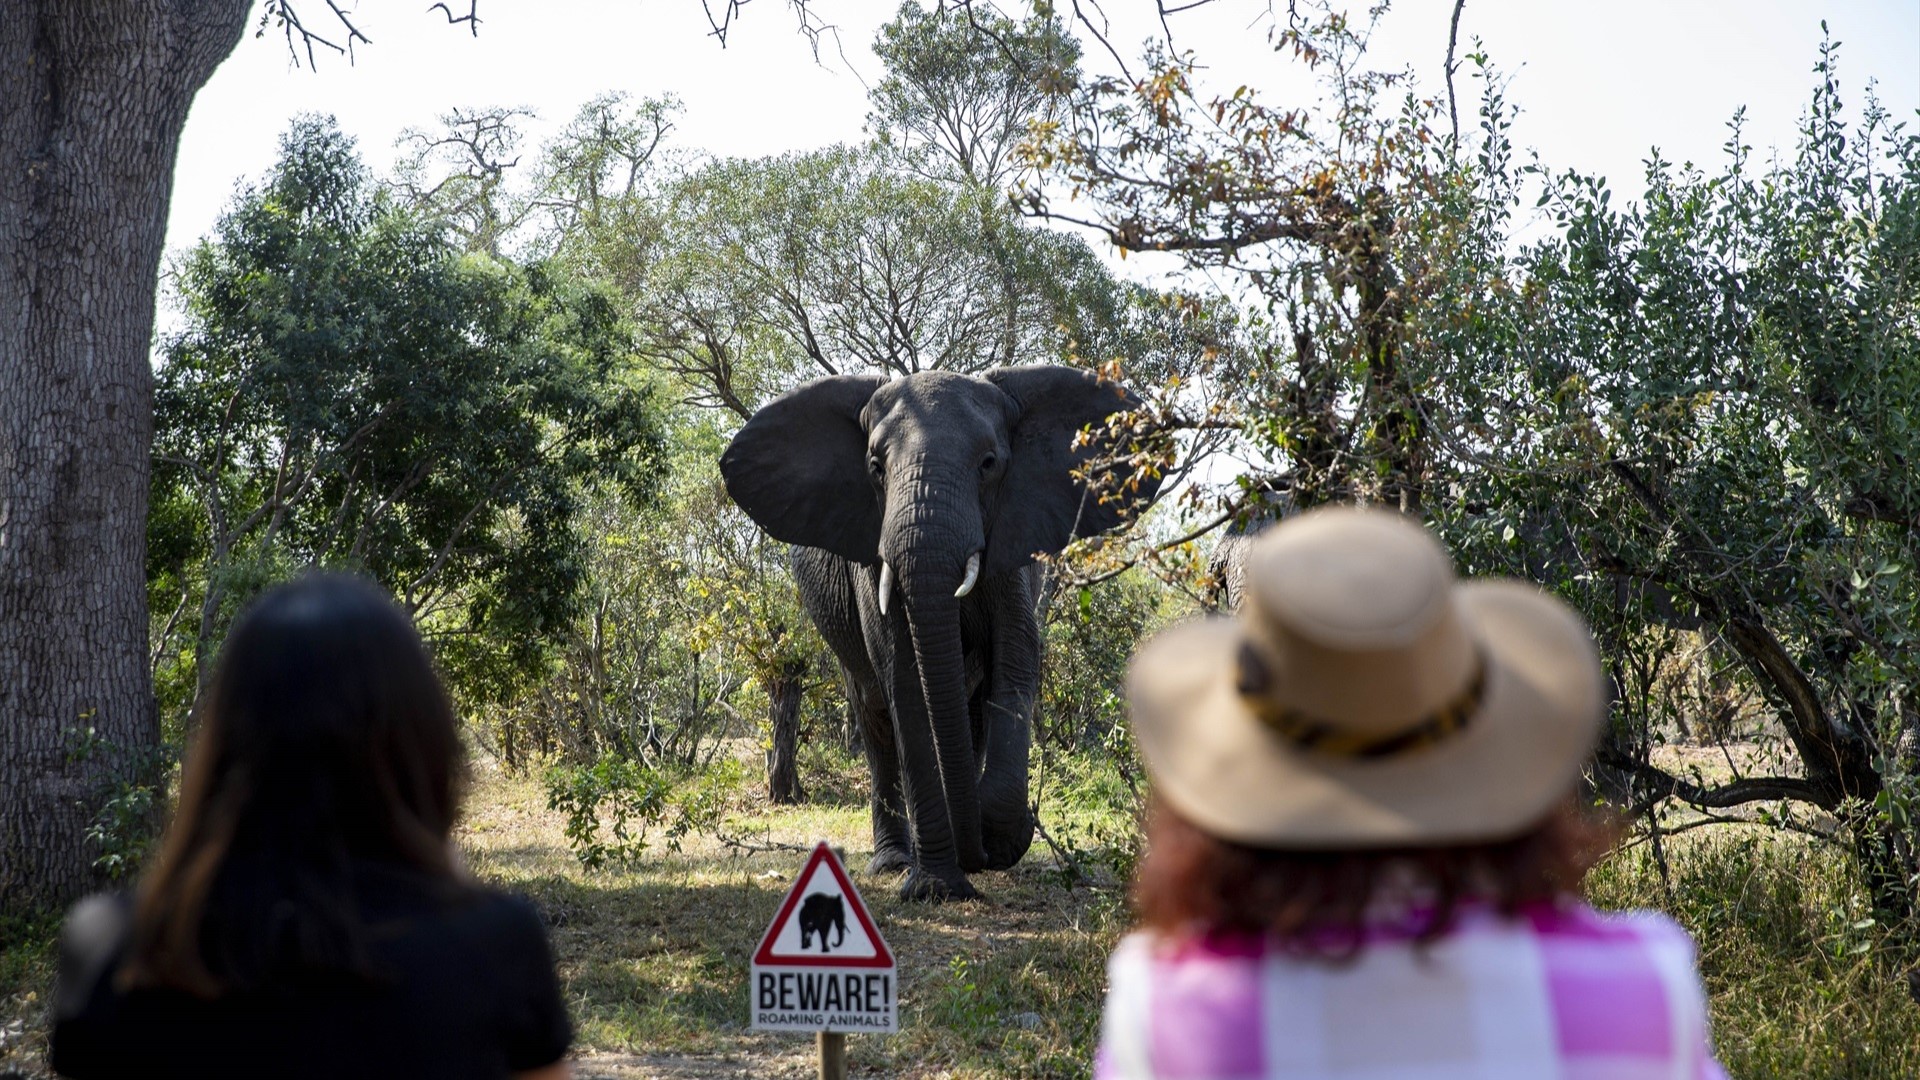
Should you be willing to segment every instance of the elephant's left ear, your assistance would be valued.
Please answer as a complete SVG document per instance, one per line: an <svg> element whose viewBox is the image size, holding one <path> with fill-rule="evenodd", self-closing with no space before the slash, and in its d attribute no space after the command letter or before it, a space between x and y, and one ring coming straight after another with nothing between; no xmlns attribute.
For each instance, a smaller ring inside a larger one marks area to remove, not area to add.
<svg viewBox="0 0 1920 1080"><path fill-rule="evenodd" d="M1027 564L1039 553L1058 553L1072 538L1088 536L1116 527L1152 498L1158 482L1144 483L1136 499L1100 503L1073 474L1112 447L1100 434L1109 415L1139 407L1139 399L1124 387L1081 370L1056 365L993 369L982 376L1012 398L1015 407L1010 428L1010 461L1001 485L1000 507L990 532L983 572L991 575ZM1095 436L1087 446L1075 447L1079 432L1092 424Z"/></svg>
<svg viewBox="0 0 1920 1080"><path fill-rule="evenodd" d="M783 542L823 549L850 560L870 564L876 560L881 520L880 505L866 467L867 435L861 416L871 396L886 380L872 376L832 376L808 382L766 403L737 434L721 456L720 467L728 494L770 535Z"/></svg>

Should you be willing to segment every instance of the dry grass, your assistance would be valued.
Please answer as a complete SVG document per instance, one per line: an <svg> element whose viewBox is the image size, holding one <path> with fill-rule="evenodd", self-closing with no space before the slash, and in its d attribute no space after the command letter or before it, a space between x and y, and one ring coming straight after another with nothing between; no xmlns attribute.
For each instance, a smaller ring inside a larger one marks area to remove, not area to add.
<svg viewBox="0 0 1920 1080"><path fill-rule="evenodd" d="M532 897L549 916L559 966L579 1032L583 1074L615 1076L811 1076L813 1045L808 1037L747 1031L747 961L804 856L800 851L741 853L709 837L689 838L680 853L659 852L630 869L584 873L559 843L560 823L532 781L494 775L483 780L461 841L479 875ZM848 802L772 809L728 821L725 833L800 848L822 838L840 847L900 966L903 1033L892 1037L851 1036L850 1052L855 1074L895 1076L1082 1076L1096 1027L1105 956L1121 922L1115 892L1067 888L1041 851L1013 871L975 875L983 901L933 906L901 903L894 894L899 875L869 876L861 871L870 848L865 804Z"/></svg>
<svg viewBox="0 0 1920 1080"><path fill-rule="evenodd" d="M797 1077L813 1075L811 1038L747 1031L747 959L804 856L797 849L743 853L709 836L689 837L680 853L653 849L633 868L583 871L562 843L560 822L536 780L483 771L459 840L478 876L532 897L549 919L563 984L578 1030L582 1077ZM1735 1078L1907 1080L1920 1075L1920 1010L1908 996L1905 973L1919 959L1869 920L1842 854L1798 839L1741 827L1707 829L1668 839L1665 875L1644 844L1609 859L1592 881L1602 906L1652 906L1671 911L1700 941L1720 1054ZM1085 1077L1096 1035L1105 955L1125 923L1117 889L1067 888L1043 846L1014 871L976 876L985 901L933 906L903 904L893 895L898 876L872 877L861 871L870 845L859 766L847 761L814 760L805 777L819 803L771 809L744 798L721 831L759 843L803 847L822 837L841 847L901 966L903 1032L893 1037L853 1036L849 1043L855 1075L901 1077ZM40 1074L45 1001L51 974L50 921L0 923L0 1068ZM1049 826L1089 836L1124 834L1124 820L1100 820L1099 778L1091 774L1042 788Z"/></svg>
<svg viewBox="0 0 1920 1080"><path fill-rule="evenodd" d="M1613 856L1598 868L1588 883L1594 902L1603 907L1650 907L1668 911L1691 932L1699 946L1699 964L1710 995L1715 1046L1730 1075L1741 1080L1912 1080L1920 1075L1920 1009L1908 984L1920 955L1877 924L1845 854L1832 845L1755 826L1716 826L1667 840L1664 872L1651 846L1641 843Z"/></svg>

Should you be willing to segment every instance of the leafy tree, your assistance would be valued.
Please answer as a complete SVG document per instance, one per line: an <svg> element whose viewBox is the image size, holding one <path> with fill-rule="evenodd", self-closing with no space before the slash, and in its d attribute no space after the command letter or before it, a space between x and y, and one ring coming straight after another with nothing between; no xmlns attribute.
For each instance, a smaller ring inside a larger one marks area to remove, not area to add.
<svg viewBox="0 0 1920 1080"><path fill-rule="evenodd" d="M873 49L887 70L870 94L874 107L867 124L884 141L909 151L908 160L930 177L992 189L1005 187L1021 165L1017 151L1031 125L1052 120L1066 88L1076 82L1079 46L1054 16L1036 14L1020 22L969 3L924 8L914 0L905 0L893 20L882 27Z"/></svg>
<svg viewBox="0 0 1920 1080"><path fill-rule="evenodd" d="M1396 505L1439 526L1469 571L1522 574L1552 585L1581 608L1598 633L1616 687L1615 722L1597 777L1638 811L1674 798L1712 817L1759 802L1766 820L1823 833L1853 850L1879 910L1903 918L1914 910L1916 717L1906 645L1915 618L1913 440L1920 353L1920 143L1870 102L1859 130L1846 131L1829 45L1796 157L1763 170L1749 159L1736 121L1724 171L1714 176L1652 158L1645 201L1620 208L1603 179L1517 167L1507 135L1511 113L1484 55L1468 57L1485 81L1480 129L1467 146L1433 132L1439 104L1364 62L1367 27L1305 4L1291 6L1273 28L1276 47L1319 72L1326 90L1316 107L1273 109L1243 90L1213 97L1198 87L1199 60L1164 43L1148 48L1139 73L1082 81L1069 121L1035 139L1029 153L1087 197L1066 205L1032 194L1031 209L1086 222L1127 249L1174 252L1243 308L1242 337L1170 374L1137 423L1167 436L1148 448L1212 446L1245 464L1189 488L1193 518L1218 523L1283 491L1298 506L1345 498ZM1660 768L1649 752L1663 730L1647 689L1685 664L1734 685L1792 752L1793 768L1713 783ZM1515 214L1530 183L1554 225L1544 240L1516 246ZM1830 812L1837 832L1791 809L1796 802Z"/></svg>
<svg viewBox="0 0 1920 1080"><path fill-rule="evenodd" d="M536 172L534 202L543 215L549 246L564 251L584 242L590 252L592 243L612 235L657 232L657 227L649 228L647 204L671 158L667 140L683 107L674 95L632 101L624 91L598 95L580 108L571 123L545 147Z"/></svg>
<svg viewBox="0 0 1920 1080"><path fill-rule="evenodd" d="M1044 612L1043 633L1046 654L1036 716L1036 740L1061 749L1100 748L1116 726L1124 725L1123 686L1125 671L1133 652L1159 621L1159 605L1166 592L1153 578L1134 570L1101 586L1056 590Z"/></svg>
<svg viewBox="0 0 1920 1080"><path fill-rule="evenodd" d="M397 166L396 189L406 203L445 224L462 248L498 258L504 254L510 236L526 221L532 211L531 201L513 187L508 174L520 164L522 135L517 124L533 115L532 110L519 107L455 109L443 116L439 132L410 127L398 140L405 151Z"/></svg>
<svg viewBox="0 0 1920 1080"><path fill-rule="evenodd" d="M1673 798L1711 814L1761 802L1791 825L1795 802L1836 815L1883 913L1913 915L1916 879L1915 775L1920 772L1920 705L1908 639L1920 610L1914 575L1920 496L1910 471L1920 419L1920 144L1870 100L1857 131L1843 124L1831 42L1821 47L1816 90L1793 158L1761 169L1749 159L1737 117L1717 176L1650 158L1644 202L1616 208L1604 180L1570 174L1545 177L1541 198L1558 229L1513 261L1520 288L1438 297L1423 320L1461 339L1452 351L1460 376L1435 398L1433 415L1485 448L1455 482L1463 497L1447 516L1467 556L1493 566L1527 567L1579 598L1606 643L1624 702L1618 738L1601 754L1637 805ZM1657 767L1648 754L1661 732L1635 702L1672 630L1699 631L1708 647L1694 663L1720 663L1790 751L1797 768L1708 783Z"/></svg>
<svg viewBox="0 0 1920 1080"><path fill-rule="evenodd" d="M549 241L562 259L616 283L629 299L647 363L682 388L686 403L746 418L766 399L808 377L846 371L978 370L996 364L1065 359L1087 346L1122 348L1121 323L1132 314L1143 328L1155 319L1139 292L1119 285L1078 238L1025 226L999 196L976 186L934 182L907 172L884 150L840 148L755 161L718 161L662 182L604 186L597 202L580 193L570 197L583 211L556 213ZM699 646L681 655L720 678L716 705L731 704L736 685L721 673L747 672L737 691L766 704L770 736L769 789L777 799L798 796L794 751L803 699L823 682L824 651L792 596L785 555L742 518L715 485L712 504L678 513L662 536L637 522L630 538L646 545L652 564L682 568L674 588L713 607L685 625ZM567 160L637 159L590 144L619 125L581 123ZM677 458L675 485L686 468L707 477L725 435L718 434L706 459ZM685 714L673 731L713 731L698 711ZM698 545L686 521L712 522L717 530Z"/></svg>
<svg viewBox="0 0 1920 1080"><path fill-rule="evenodd" d="M561 255L580 272L626 288L634 284L617 279L618 263L604 265L597 248L618 236L622 247L644 246L660 232L654 198L660 177L675 165L668 140L682 107L672 95L633 102L624 91L600 94L583 105L570 123L523 166L524 123L536 114L521 107L457 108L442 116L439 130L407 129L398 142L405 151L397 166L396 192L412 209L447 226L463 248L497 257L509 251Z"/></svg>
<svg viewBox="0 0 1920 1080"><path fill-rule="evenodd" d="M205 671L227 619L254 583L306 565L363 569L392 589L415 614L469 698L499 697L539 666L542 644L573 616L582 578L577 519L582 488L597 485L643 501L654 485L662 438L649 389L629 372L630 342L612 298L541 265L526 267L457 252L442 232L377 193L346 137L326 119L304 118L284 136L280 163L262 184L244 193L178 270L186 327L165 342L156 384L155 506L156 580L199 613L183 631L182 661Z"/></svg>
<svg viewBox="0 0 1920 1080"><path fill-rule="evenodd" d="M670 770L704 764L720 752L723 736L763 730L769 746L769 795L776 801L795 801L801 796L794 755L807 692L820 686L832 669L823 643L813 634L786 573L787 548L768 539L725 495L716 464L727 434L716 413L691 409L671 424L669 460L658 501L636 511L607 498L595 502L583 557L588 569L585 606L561 641L553 677L512 705L489 713L488 736L510 765L526 764L531 755L550 755L576 765L612 756Z"/></svg>
<svg viewBox="0 0 1920 1080"><path fill-rule="evenodd" d="M690 400L749 416L762 400L807 378L853 370L903 374L928 369L975 371L996 365L1061 359L1128 302L1128 294L1075 237L1023 226L998 197L981 189L940 184L901 173L884 152L837 148L770 159L713 163L672 186L662 218L669 228L658 246L632 252L633 263L645 267L636 320L648 330L643 349L652 362L687 387Z"/></svg>
<svg viewBox="0 0 1920 1080"><path fill-rule="evenodd" d="M156 287L180 134L194 96L241 39L253 6L248 0L134 0L105 6L80 0L23 0L0 12L0 165L0 308L14 314L0 323L0 352L13 365L0 385L0 716L0 843L0 904L34 907L63 903L86 888L92 877L87 833L94 806L146 759L157 744L143 581L152 385L149 365ZM338 29L308 27L298 0L265 0L258 25L283 29L288 45L311 64L317 44L340 52L366 41L342 6L329 4ZM741 0L717 0L711 7L720 38ZM476 0L459 16L447 10L448 21L477 29ZM800 1L802 30L818 28ZM79 737L96 750L74 752Z"/></svg>

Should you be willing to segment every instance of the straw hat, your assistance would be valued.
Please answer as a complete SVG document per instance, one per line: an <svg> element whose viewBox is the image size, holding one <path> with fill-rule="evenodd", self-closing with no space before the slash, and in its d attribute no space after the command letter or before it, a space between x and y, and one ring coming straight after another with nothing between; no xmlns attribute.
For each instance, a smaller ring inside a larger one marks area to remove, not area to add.
<svg viewBox="0 0 1920 1080"><path fill-rule="evenodd" d="M1336 506L1303 514L1262 533L1248 553L1239 616L1194 622L1172 629L1142 648L1129 670L1128 693L1139 745L1157 789L1175 810L1209 833L1256 846L1308 849L1415 846L1500 840L1528 830L1570 791L1604 717L1607 690L1593 641L1578 617L1561 602L1530 585L1506 580L1456 582L1446 550L1424 529L1396 513Z"/></svg>

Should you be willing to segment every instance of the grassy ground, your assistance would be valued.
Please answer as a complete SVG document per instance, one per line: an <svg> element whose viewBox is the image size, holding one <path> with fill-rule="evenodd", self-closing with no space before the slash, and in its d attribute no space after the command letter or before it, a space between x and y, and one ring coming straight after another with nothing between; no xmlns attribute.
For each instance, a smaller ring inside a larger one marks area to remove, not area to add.
<svg viewBox="0 0 1920 1080"><path fill-rule="evenodd" d="M44 1054L44 1018L54 974L56 922L52 917L24 917L0 913L0 1080L6 1077L8 1068L27 1071L29 1076L38 1069Z"/></svg>
<svg viewBox="0 0 1920 1080"><path fill-rule="evenodd" d="M1600 865L1589 882L1590 895L1602 907L1657 907L1675 916L1694 936L1711 1001L1715 1047L1732 1077L1825 1080L1912 1080L1920 1075L1920 985L1920 954L1892 945L1852 880L1846 858L1831 847L1753 827L1724 827L1693 832L1667 842L1664 874L1657 853L1643 841Z"/></svg>
<svg viewBox="0 0 1920 1080"><path fill-rule="evenodd" d="M803 1036L747 1031L747 962L804 857L801 850L740 851L710 837L688 838L681 853L660 852L631 869L584 874L561 844L558 823L537 783L493 776L472 811L462 839L476 873L533 897L554 922L554 944L591 1076L811 1076L813 1041ZM874 879L862 871L871 846L864 798L765 810L730 818L721 831L746 844L800 849L822 838L840 847L900 966L903 1032L891 1037L851 1036L850 1055L856 1075L916 1077L1080 1077L1097 1028L1105 955L1124 918L1117 889L1070 888L1045 851L1037 851L1015 871L976 875L984 901L934 906L901 903L894 895L898 874Z"/></svg>
<svg viewBox="0 0 1920 1080"><path fill-rule="evenodd" d="M548 916L564 985L579 1032L580 1076L709 1078L812 1075L811 1039L746 1031L746 961L803 856L796 850L822 837L840 846L901 965L902 1034L891 1037L852 1036L850 1049L855 1075L914 1077L1084 1077L1097 1028L1105 953L1125 925L1118 888L1074 886L1043 844L1016 871L977 875L984 901L928 907L897 902L893 878L875 879L861 872L869 844L861 776L851 761L810 761L808 784L820 803L774 810L744 800L721 828L734 846L711 836L687 837L682 851L651 850L633 869L583 872L562 843L560 822L534 780L483 772L460 838L471 868L483 878L532 896ZM1603 864L1591 885L1602 906L1654 906L1672 912L1700 939L1721 1057L1735 1078L1906 1080L1920 1075L1920 1010L1909 996L1905 974L1916 958L1891 951L1852 890L1840 857L1791 838L1720 828L1669 839L1661 863L1647 845L1633 846ZM39 1074L53 926L43 921L0 923L0 1068ZM1065 845L1091 845L1124 833L1124 821L1104 820L1084 774L1069 786L1042 787L1047 825Z"/></svg>

